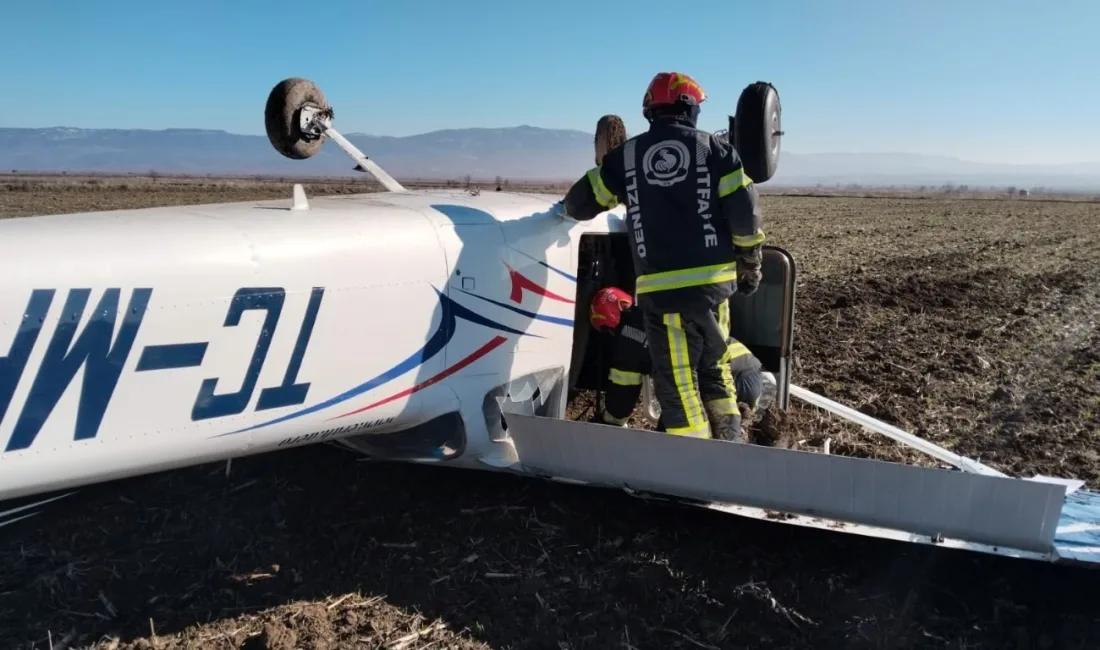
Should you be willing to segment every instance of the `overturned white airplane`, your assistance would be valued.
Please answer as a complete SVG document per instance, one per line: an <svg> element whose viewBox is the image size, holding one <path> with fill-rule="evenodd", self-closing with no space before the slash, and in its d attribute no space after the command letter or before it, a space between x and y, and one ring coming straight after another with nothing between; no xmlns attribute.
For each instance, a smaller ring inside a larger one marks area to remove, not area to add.
<svg viewBox="0 0 1100 650"><path fill-rule="evenodd" d="M608 283L633 291L634 279L622 207L580 224L557 215L555 195L434 190L407 191L332 128L333 112L320 90L304 79L287 79L272 89L266 112L268 136L287 158L308 159L330 138L389 192L311 199L296 185L291 200L129 210L12 219L0 221L1 341L11 342L0 362L0 501L0 527L39 512L47 494L105 481L299 445L331 441L379 459L502 471L621 488L757 518L1034 559L1096 563L1100 557L1100 495L1060 481L1010 478L791 384L796 265L788 252L766 246L762 283L755 295L731 298L732 334L750 348L770 373L779 409L794 396L931 454L959 471L681 437L565 420L569 390L600 387L606 373L606 339L588 327L587 306L591 293ZM775 87L759 81L745 89L728 132L753 179L762 183L773 176L779 158L780 108Z"/></svg>

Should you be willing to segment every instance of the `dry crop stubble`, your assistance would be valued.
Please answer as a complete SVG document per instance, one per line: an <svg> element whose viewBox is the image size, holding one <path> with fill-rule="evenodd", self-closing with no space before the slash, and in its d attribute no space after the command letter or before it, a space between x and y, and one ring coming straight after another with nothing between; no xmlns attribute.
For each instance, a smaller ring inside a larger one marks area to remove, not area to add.
<svg viewBox="0 0 1100 650"><path fill-rule="evenodd" d="M0 647L29 647L170 648L910 648L1086 648L1100 638L1099 604L1090 572L796 529L714 513L649 504L620 494L498 476L371 464L332 447L313 447L236 460L228 477L220 463L90 488L45 517L0 537ZM791 250L800 266L796 382L1013 473L1075 474L1100 488L1098 428L1100 215L1096 204L1000 200L765 196L770 241ZM40 188L0 194L1 215L288 197L288 187L238 183L231 189ZM833 452L891 459L911 458L900 448L796 403L781 426L810 449L831 438ZM309 194L350 191L336 183L307 187ZM581 416L592 395L578 395L572 412Z"/></svg>

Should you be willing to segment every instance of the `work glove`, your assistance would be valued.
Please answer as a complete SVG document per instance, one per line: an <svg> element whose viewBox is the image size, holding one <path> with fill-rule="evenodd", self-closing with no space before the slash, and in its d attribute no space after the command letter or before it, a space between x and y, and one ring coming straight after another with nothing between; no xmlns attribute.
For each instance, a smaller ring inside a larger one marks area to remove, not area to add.
<svg viewBox="0 0 1100 650"><path fill-rule="evenodd" d="M737 278L737 293L745 296L752 295L757 289L762 278L761 266L762 260L761 247L758 245L750 248L735 247Z"/></svg>

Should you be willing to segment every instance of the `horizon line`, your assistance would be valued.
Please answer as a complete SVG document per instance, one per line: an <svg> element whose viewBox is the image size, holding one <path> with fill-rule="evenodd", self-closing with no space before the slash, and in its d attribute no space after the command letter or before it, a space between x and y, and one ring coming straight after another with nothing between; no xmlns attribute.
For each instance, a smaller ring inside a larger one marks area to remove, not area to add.
<svg viewBox="0 0 1100 650"><path fill-rule="evenodd" d="M799 156L860 156L893 155L953 160L958 162L983 165L996 165L1008 167L1051 167L1075 165L1100 165L1100 159L1063 162L1033 163L1015 163L984 161L947 155L919 153L896 150L862 151L832 151L804 152L784 150L782 153ZM0 130L57 130L143 132L160 133L174 131L189 131L215 133L220 133L233 136L266 138L266 134L241 133L220 129L193 127L137 128L103 127L78 127L62 125L36 127L0 125ZM526 124L511 126L485 127L450 127L406 135L389 135L368 133L357 131L341 133L347 137L358 136L373 138L401 139L417 137L447 131L482 131L528 129L556 132L570 132L594 137L594 132L589 132L578 129L542 127Z"/></svg>

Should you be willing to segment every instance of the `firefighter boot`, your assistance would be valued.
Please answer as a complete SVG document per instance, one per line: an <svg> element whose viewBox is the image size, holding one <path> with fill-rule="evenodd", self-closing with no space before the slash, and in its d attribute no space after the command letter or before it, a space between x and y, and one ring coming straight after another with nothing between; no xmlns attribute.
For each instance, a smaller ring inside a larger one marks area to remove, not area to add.
<svg viewBox="0 0 1100 650"><path fill-rule="evenodd" d="M589 418L588 422L601 424L609 426L628 427L628 418L617 419L605 410L601 411L597 411Z"/></svg>
<svg viewBox="0 0 1100 650"><path fill-rule="evenodd" d="M737 413L732 414L720 413L711 405L705 404L704 409L708 418L713 438L738 443L742 443L744 440L741 428L741 415Z"/></svg>

